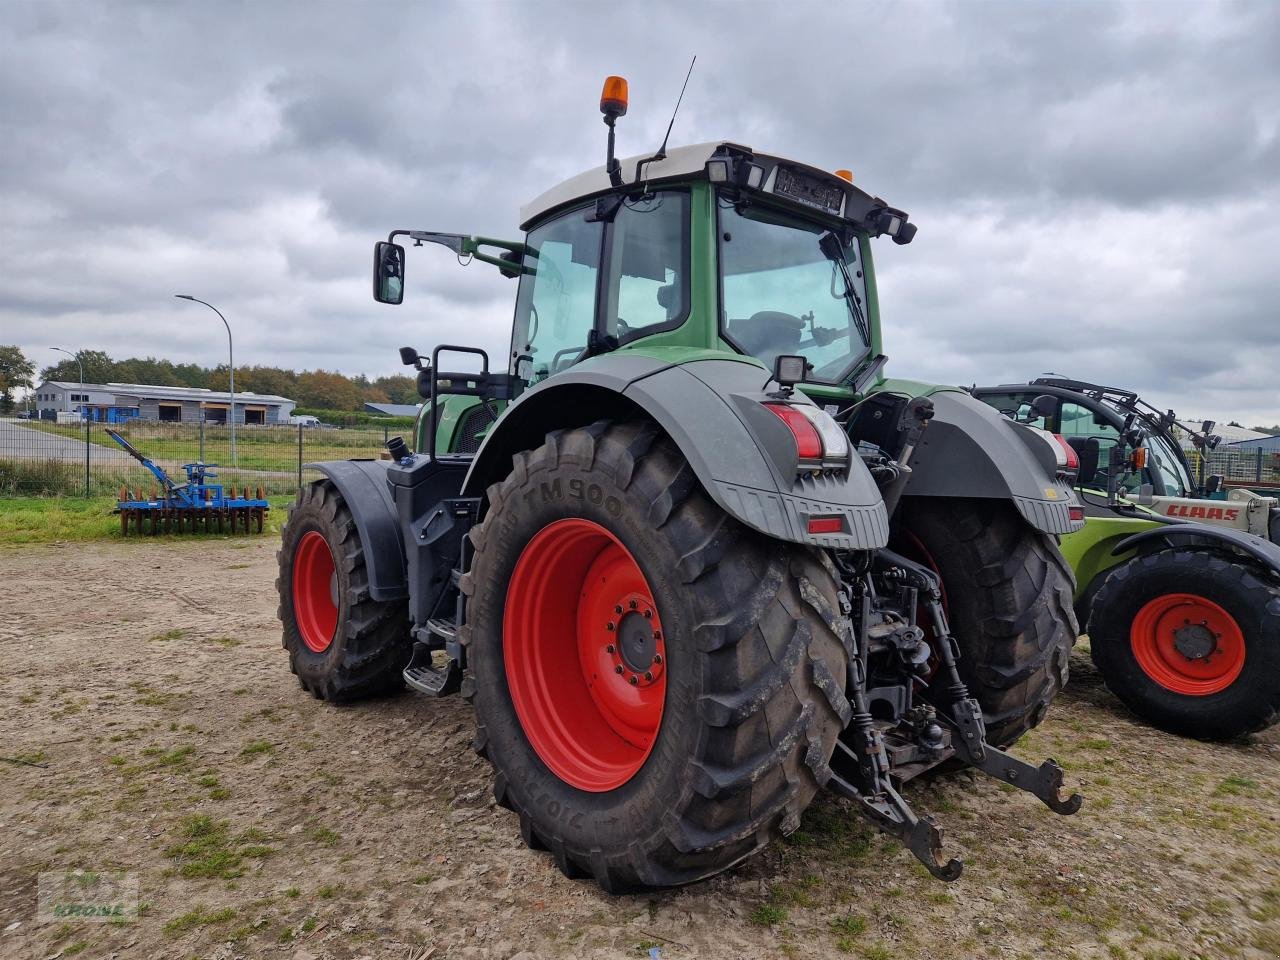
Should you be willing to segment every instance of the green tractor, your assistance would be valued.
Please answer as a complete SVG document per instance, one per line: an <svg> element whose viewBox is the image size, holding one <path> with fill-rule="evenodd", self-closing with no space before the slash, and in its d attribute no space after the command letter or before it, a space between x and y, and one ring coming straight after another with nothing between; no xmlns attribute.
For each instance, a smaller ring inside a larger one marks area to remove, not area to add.
<svg viewBox="0 0 1280 960"><path fill-rule="evenodd" d="M1226 739L1264 729L1280 721L1280 545L1280 510L1275 499L1236 489L1225 499L1210 499L1221 487L1221 477L1195 477L1172 428L1179 425L1202 451L1216 446L1210 421L1196 427L1179 423L1173 413L1156 410L1131 391L1048 376L1028 383L973 388L972 394L1017 421L1054 433L1071 455L1087 520L1084 529L1063 538L1062 549L1077 575L1076 611L1089 638L1092 657L1109 689L1137 715L1168 732L1204 739Z"/></svg>
<svg viewBox="0 0 1280 960"><path fill-rule="evenodd" d="M390 459L315 463L323 477L301 490L283 533L278 586L285 647L303 688L326 701L347 701L408 685L432 697L460 693L475 706L475 750L493 766L495 800L516 813L525 843L550 852L565 875L591 877L609 891L690 883L731 867L792 830L823 785L840 793L943 880L958 877L962 864L943 855L940 829L902 796L902 784L928 771L970 766L1032 794L1061 815L1080 808L1053 760L1032 766L1003 750L1041 720L1064 683L1077 627L1071 604L1074 581L1056 542L1084 520L1056 445L958 389L885 379L871 243L877 236L908 244L916 231L906 215L831 172L721 141L621 161L613 157L614 121L625 112L625 83L611 77L600 105L610 132L606 164L550 189L522 210L523 240L397 229L374 249L374 299L401 303L407 262L401 239L441 245L517 281L511 351L499 366L476 347L401 348L425 399L414 440L388 443Z"/></svg>

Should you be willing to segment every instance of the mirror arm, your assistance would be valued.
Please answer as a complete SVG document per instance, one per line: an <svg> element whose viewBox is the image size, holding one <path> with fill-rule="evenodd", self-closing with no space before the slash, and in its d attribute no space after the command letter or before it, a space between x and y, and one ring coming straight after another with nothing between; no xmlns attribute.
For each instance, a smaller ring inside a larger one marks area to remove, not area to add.
<svg viewBox="0 0 1280 960"><path fill-rule="evenodd" d="M527 255L531 252L525 243L486 237L418 230L392 230L388 238L389 242L393 242L397 236L406 236L415 241L416 245L426 242L437 243L450 249L459 257L469 256L481 261L498 267L505 275L516 276L517 272L513 263L490 253L482 252L480 247L493 247L512 254ZM529 272L527 268L523 268L523 272Z"/></svg>

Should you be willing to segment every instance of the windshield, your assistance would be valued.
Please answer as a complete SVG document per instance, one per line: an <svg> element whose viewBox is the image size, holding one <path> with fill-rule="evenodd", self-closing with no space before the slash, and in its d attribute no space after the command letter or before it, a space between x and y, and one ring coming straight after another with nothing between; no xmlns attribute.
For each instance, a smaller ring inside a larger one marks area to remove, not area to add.
<svg viewBox="0 0 1280 960"><path fill-rule="evenodd" d="M865 282L856 244L842 245L825 227L755 205L742 207L721 203L719 223L722 290L722 330L732 343L772 368L777 355L803 355L813 367L808 380L828 383L839 382L869 347L865 312Z"/></svg>
<svg viewBox="0 0 1280 960"><path fill-rule="evenodd" d="M1192 487L1191 479L1180 457L1167 438L1161 435L1151 435L1146 438L1145 444L1148 448L1151 462L1148 469L1162 479L1165 495L1174 496L1189 496Z"/></svg>

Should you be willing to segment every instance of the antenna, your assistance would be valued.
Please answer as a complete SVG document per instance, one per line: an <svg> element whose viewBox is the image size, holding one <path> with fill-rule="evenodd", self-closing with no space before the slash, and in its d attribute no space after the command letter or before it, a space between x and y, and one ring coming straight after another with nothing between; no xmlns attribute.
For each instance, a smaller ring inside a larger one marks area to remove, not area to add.
<svg viewBox="0 0 1280 960"><path fill-rule="evenodd" d="M685 78L663 141L657 152L653 155L637 163L637 170L636 183L640 182L641 172L645 166L654 162L666 159L667 155L666 150L671 132L696 61L696 54L692 59Z"/></svg>

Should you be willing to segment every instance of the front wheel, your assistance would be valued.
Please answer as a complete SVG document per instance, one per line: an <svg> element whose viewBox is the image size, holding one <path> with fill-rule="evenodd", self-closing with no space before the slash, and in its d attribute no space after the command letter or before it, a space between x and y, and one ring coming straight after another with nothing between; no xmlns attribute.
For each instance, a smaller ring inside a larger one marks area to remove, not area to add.
<svg viewBox="0 0 1280 960"><path fill-rule="evenodd" d="M843 693L847 667L835 577L821 554L767 538L738 524L709 500L678 450L649 423L604 423L550 435L538 450L516 456L510 476L489 489L487 518L472 534L475 556L461 587L469 599L462 638L468 649L466 691L476 705L476 750L494 766L496 800L518 813L523 837L533 849L549 849L567 876L592 876L607 890L678 885L725 870L799 825L801 813L830 774L827 764L850 711Z"/></svg>
<svg viewBox="0 0 1280 960"><path fill-rule="evenodd" d="M404 602L378 602L371 599L364 551L354 519L340 491L327 479L302 487L282 532L277 587L280 599L279 614L283 629L283 646L289 652L290 665L303 687L317 698L336 702L349 701L402 688L402 673L410 654L408 610Z"/></svg>
<svg viewBox="0 0 1280 960"><path fill-rule="evenodd" d="M1092 657L1108 688L1136 714L1157 727L1176 734L1210 740L1227 739L1266 728L1280 720L1280 589L1246 562L1203 551L1169 549L1134 558L1110 571L1094 599L1089 624Z"/></svg>

